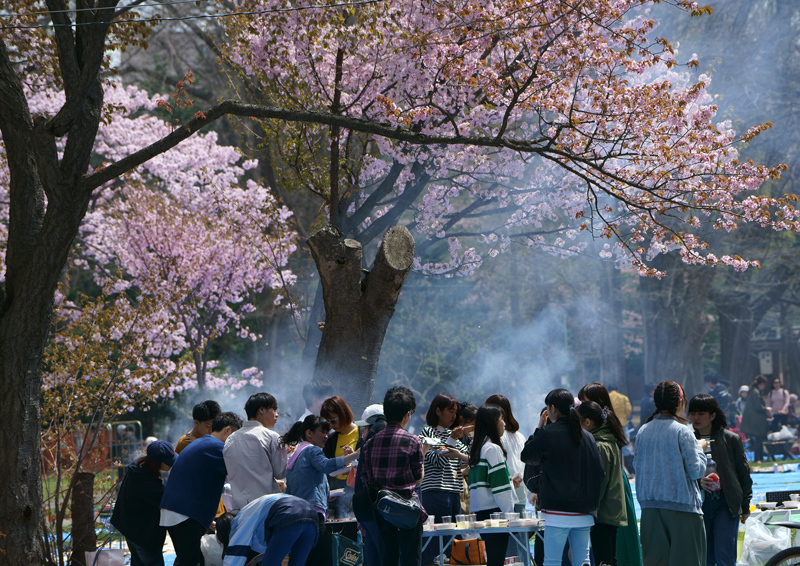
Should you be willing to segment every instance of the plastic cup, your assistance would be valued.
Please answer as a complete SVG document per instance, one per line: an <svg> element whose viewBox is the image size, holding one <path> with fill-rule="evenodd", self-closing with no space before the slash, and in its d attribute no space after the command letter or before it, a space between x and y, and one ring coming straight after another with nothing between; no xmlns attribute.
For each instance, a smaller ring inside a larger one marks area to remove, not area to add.
<svg viewBox="0 0 800 566"><path fill-rule="evenodd" d="M452 523L452 516L443 516L442 519L442 523Z"/></svg>
<svg viewBox="0 0 800 566"><path fill-rule="evenodd" d="M504 519L509 521L518 520L520 516L520 514L516 512L513 512L509 513L504 513Z"/></svg>
<svg viewBox="0 0 800 566"><path fill-rule="evenodd" d="M457 529L466 529L467 527L467 521L468 515L462 514L457 514L456 517Z"/></svg>
<svg viewBox="0 0 800 566"><path fill-rule="evenodd" d="M533 513L530 511L524 511L522 514L522 518L528 520L533 518Z"/></svg>

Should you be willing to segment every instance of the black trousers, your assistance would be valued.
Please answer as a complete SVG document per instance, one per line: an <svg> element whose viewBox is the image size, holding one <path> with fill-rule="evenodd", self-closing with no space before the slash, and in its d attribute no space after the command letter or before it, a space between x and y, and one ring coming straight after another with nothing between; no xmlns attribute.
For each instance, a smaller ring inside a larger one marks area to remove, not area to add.
<svg viewBox="0 0 800 566"><path fill-rule="evenodd" d="M601 523L597 523L591 527L590 537L595 565L606 564L609 566L617 566L616 545L617 526Z"/></svg>
<svg viewBox="0 0 800 566"><path fill-rule="evenodd" d="M178 524L167 528L167 529L174 546L176 554L175 566L204 566L204 560L202 555L200 543L203 535L206 534L206 528L193 519L188 519Z"/></svg>
<svg viewBox="0 0 800 566"><path fill-rule="evenodd" d="M422 524L421 517L413 529L400 529L383 519L380 514L376 512L376 520L380 537L379 544L381 562L382 566L421 566L422 532Z"/></svg>
<svg viewBox="0 0 800 566"><path fill-rule="evenodd" d="M488 534L481 536L485 543L487 558L487 566L503 566L509 539L509 534ZM476 520L483 521L489 519L491 514L502 511L498 508L479 511L476 514Z"/></svg>

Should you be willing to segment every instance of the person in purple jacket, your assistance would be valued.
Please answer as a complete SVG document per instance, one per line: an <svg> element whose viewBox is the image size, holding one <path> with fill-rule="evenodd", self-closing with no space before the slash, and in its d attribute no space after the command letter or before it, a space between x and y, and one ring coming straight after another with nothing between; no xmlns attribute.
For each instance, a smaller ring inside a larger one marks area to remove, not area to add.
<svg viewBox="0 0 800 566"><path fill-rule="evenodd" d="M227 472L223 455L224 443L228 436L242 427L242 419L233 412L226 412L218 415L213 421L211 434L194 441L183 450L172 469L160 505L160 525L166 528L174 545L177 558L181 566L194 566L202 560L200 544L201 539L213 522L222 493Z"/></svg>

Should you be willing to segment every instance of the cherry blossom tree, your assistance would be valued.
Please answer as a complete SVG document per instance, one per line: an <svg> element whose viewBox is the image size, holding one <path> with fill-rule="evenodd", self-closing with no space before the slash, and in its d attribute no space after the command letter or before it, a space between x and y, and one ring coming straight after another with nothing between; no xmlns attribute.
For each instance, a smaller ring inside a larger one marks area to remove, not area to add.
<svg viewBox="0 0 800 566"><path fill-rule="evenodd" d="M738 159L739 146L770 127L766 123L737 136L729 121L714 121L717 111L706 74L693 82L685 69L698 65L694 55L681 62L672 44L655 35L656 22L647 15L647 2L607 1L576 4L562 1L517 2L355 2L324 13L309 3L255 0L248 7L265 14L229 20L233 43L227 54L258 87L261 102L287 112L259 114L272 139L266 143L284 184L306 187L323 201L325 218L345 237L366 246L399 221L417 232L415 268L431 274L466 275L515 241L562 256L587 252L587 234L608 242L599 248L601 257L658 278L663 275L661 255L674 251L689 265L726 265L742 271L758 262L710 249L709 229L728 232L745 222L778 230L798 230L793 194L773 198L755 192L766 179L778 178L783 166L769 168ZM341 310L341 292L325 302L324 324L315 372L342 384L357 406L369 401L372 377L365 352L340 341L354 307ZM673 2L696 17L711 11L694 2ZM291 109L302 117L328 111L325 120L298 120L286 127ZM330 157L325 165L317 158L324 151ZM360 289L351 283L355 304ZM311 329L324 317L310 319Z"/></svg>
<svg viewBox="0 0 800 566"><path fill-rule="evenodd" d="M738 137L727 122L717 122L707 76L691 83L683 72L672 45L654 34L655 23L639 10L649 3L634 0L542 1L493 0L485 1L358 0L330 5L272 0L257 3L233 30L238 62L253 86L265 88L271 98L261 105L224 100L153 142L131 139L109 164L92 163L99 127L111 110L102 87L108 49L143 41L148 26L116 0L81 0L73 13L63 0L2 0L4 23L0 38L0 124L9 172L9 207L5 281L0 309L0 403L8 426L0 430L0 475L8 480L0 490L0 529L4 534L0 564L41 563L40 364L51 318L55 288L91 202L117 179L182 142L224 114L283 124L282 142L295 151L297 169L322 198L332 227L317 233L310 243L324 283L326 318L317 367L367 398L383 337L414 255L414 240L406 228L386 229L404 221L431 240L448 243L444 259L417 265L432 273L468 273L488 255L506 250L512 238L559 253L579 252L581 231L610 240L605 254L648 275L660 275L650 261L673 250L687 263L745 268L752 263L735 255L717 256L702 237L703 224L726 232L747 221L775 230L798 230L793 197L766 197L755 191L782 170L737 160L737 146L769 127L761 124ZM36 115L31 100L42 88L36 78L54 79L65 100L53 116ZM385 233L373 270L362 279L362 245ZM695 3L677 0L676 5L698 16L706 11ZM475 220L492 215L495 227L486 229Z"/></svg>
<svg viewBox="0 0 800 566"><path fill-rule="evenodd" d="M180 147L148 162L146 166L98 192L81 228L73 270L90 269L103 291L99 297L70 302L63 297L69 285L63 284L56 307L53 338L45 351L43 366L43 448L54 483L46 492L48 541L46 553L61 565L72 551L63 545L63 527L73 503L79 479L94 471L98 431L115 418L186 389L237 389L247 384L261 385L260 372L249 370L240 377L210 371L219 365L208 357L212 341L235 327L243 338L258 339L242 322L243 315L253 309L252 297L266 288L289 290L295 276L282 268L295 248L295 234L287 224L291 213L277 204L267 188L242 178L253 163L243 162L235 148L219 146L214 133L193 137ZM141 144L169 134L170 125L148 113L164 102L134 88L112 83L105 88L105 99L112 109L99 129L95 145L96 156L104 161L119 158L132 138ZM28 97L34 110L45 115L53 113L64 103L62 93L45 90ZM78 561L83 550L95 550L93 541L86 548L75 546ZM0 186L0 192L8 199L8 186ZM83 530L94 533L93 525ZM8 170L0 166L5 179Z"/></svg>

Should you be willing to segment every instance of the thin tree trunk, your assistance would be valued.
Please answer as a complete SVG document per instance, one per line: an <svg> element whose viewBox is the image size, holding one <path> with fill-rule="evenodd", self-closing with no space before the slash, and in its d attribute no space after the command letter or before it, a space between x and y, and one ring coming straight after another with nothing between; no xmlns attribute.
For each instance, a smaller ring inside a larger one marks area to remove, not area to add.
<svg viewBox="0 0 800 566"><path fill-rule="evenodd" d="M72 538L73 542L71 560L72 566L86 566L85 552L95 552L97 545L97 539L94 526L94 482L95 474L88 472L76 472L74 486L72 496Z"/></svg>

